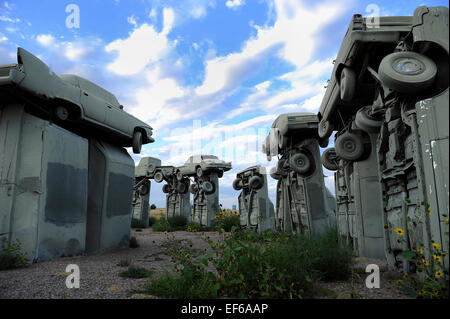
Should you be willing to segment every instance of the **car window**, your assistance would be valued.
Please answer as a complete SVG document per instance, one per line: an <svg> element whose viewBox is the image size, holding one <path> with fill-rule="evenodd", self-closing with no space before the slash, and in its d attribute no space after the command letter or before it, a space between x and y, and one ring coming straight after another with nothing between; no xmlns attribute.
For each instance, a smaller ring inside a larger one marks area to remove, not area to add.
<svg viewBox="0 0 450 319"><path fill-rule="evenodd" d="M119 107L119 104L117 100L113 94L102 88L90 81L80 77L78 77L78 79L79 85L81 89L94 95L99 98L104 100L114 106Z"/></svg>
<svg viewBox="0 0 450 319"><path fill-rule="evenodd" d="M191 155L185 163L186 164L192 163L192 158L193 158Z"/></svg>
<svg viewBox="0 0 450 319"><path fill-rule="evenodd" d="M218 159L218 157L213 155L202 155L202 160L209 159Z"/></svg>

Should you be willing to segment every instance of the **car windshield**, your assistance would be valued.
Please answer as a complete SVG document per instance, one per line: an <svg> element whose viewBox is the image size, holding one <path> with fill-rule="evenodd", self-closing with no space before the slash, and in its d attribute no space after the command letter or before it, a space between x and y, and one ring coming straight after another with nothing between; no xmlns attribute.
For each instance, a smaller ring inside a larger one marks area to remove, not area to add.
<svg viewBox="0 0 450 319"><path fill-rule="evenodd" d="M203 155L202 158L203 160L210 159L218 159L218 157L211 155Z"/></svg>

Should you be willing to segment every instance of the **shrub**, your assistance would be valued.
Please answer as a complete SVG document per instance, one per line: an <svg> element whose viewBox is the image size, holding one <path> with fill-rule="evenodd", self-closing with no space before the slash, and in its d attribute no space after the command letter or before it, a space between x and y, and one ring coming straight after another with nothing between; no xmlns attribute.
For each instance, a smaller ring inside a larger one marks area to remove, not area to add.
<svg viewBox="0 0 450 319"><path fill-rule="evenodd" d="M164 218L160 218L153 226L152 229L153 231L158 232L170 231L172 230L170 225L168 221Z"/></svg>
<svg viewBox="0 0 450 319"><path fill-rule="evenodd" d="M121 259L117 264L117 266L124 267L126 267L130 265L131 264L131 260L127 258L128 259Z"/></svg>
<svg viewBox="0 0 450 319"><path fill-rule="evenodd" d="M187 226L186 230L189 232L198 232L204 230L204 228L198 223L194 222L190 222Z"/></svg>
<svg viewBox="0 0 450 319"><path fill-rule="evenodd" d="M151 204L150 209L152 209L152 210L157 208L155 204Z"/></svg>
<svg viewBox="0 0 450 319"><path fill-rule="evenodd" d="M158 220L154 217L149 217L149 225L150 227L154 225L157 221Z"/></svg>
<svg viewBox="0 0 450 319"><path fill-rule="evenodd" d="M208 254L204 256L198 261L192 260L188 249L176 247L172 248L169 252L175 262L176 275L167 274L158 279L152 280L147 287L149 293L172 298L206 298L217 297L244 298L297 298L312 297L319 292L315 282L321 279L334 280L346 278L350 273L352 258L350 249L339 244L336 232L331 230L321 237L294 236L270 232L260 234L238 231L235 225L231 230L231 234L224 234L224 239L218 242L207 240L216 255ZM209 269L210 264L214 267L215 271ZM337 260L338 266L333 267Z"/></svg>
<svg viewBox="0 0 450 319"><path fill-rule="evenodd" d="M143 222L137 219L133 218L131 220L131 228L145 228L146 226Z"/></svg>
<svg viewBox="0 0 450 319"><path fill-rule="evenodd" d="M26 256L26 254L21 252L21 243L17 238L15 242L11 242L5 237L0 245L1 249L0 252L0 270L5 270L24 267L28 265L29 260Z"/></svg>
<svg viewBox="0 0 450 319"><path fill-rule="evenodd" d="M240 216L232 213L227 213L226 211L222 211L218 213L217 213L214 218L215 218L216 226L216 230L220 230L222 229L226 232L230 232L233 226L238 227L240 226Z"/></svg>
<svg viewBox="0 0 450 319"><path fill-rule="evenodd" d="M130 248L138 248L139 246L139 244L136 237L132 236L131 238L130 236L130 240L129 244Z"/></svg>
<svg viewBox="0 0 450 319"><path fill-rule="evenodd" d="M167 220L170 226L172 231L181 230L185 230L187 225L187 219L185 216L177 215L176 216L170 217Z"/></svg>
<svg viewBox="0 0 450 319"><path fill-rule="evenodd" d="M133 266L129 266L127 270L120 272L119 275L121 277L130 278L134 278L136 279L149 277L152 275L152 271L145 269L147 268Z"/></svg>

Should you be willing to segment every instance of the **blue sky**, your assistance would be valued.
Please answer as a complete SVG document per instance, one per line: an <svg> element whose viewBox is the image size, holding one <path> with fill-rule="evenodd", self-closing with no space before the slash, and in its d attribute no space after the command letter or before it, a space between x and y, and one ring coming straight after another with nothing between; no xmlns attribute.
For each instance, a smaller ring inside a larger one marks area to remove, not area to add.
<svg viewBox="0 0 450 319"><path fill-rule="evenodd" d="M23 47L39 57L58 74L71 73L87 78L114 93L126 110L154 127L156 143L144 145L141 156L132 155L137 163L142 155L160 158L164 165L182 165L189 155L200 152L214 154L233 163L233 170L225 174L220 183L221 201L225 208L237 203L238 192L232 189L231 184L237 172L251 165L260 164L269 170L277 161L268 162L260 151L262 142L277 115L290 112L317 112L332 65L352 15L358 13L369 16L368 5L376 4L381 15L412 15L416 7L423 4L428 6L449 5L444 1L356 1L246 0L112 0L22 1L0 1L0 64L16 62L16 47ZM79 7L79 28L69 28L65 21L72 12L66 12L66 7L73 3ZM151 202L163 208L166 202L160 184L152 183ZM334 184L331 172L325 171L327 185L333 192ZM274 201L275 183L269 176L269 193Z"/></svg>

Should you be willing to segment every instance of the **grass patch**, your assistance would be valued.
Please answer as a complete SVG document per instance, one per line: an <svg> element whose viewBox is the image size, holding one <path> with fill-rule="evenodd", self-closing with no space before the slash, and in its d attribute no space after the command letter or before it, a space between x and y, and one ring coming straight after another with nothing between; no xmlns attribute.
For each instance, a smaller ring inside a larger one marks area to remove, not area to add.
<svg viewBox="0 0 450 319"><path fill-rule="evenodd" d="M141 221L137 219L133 218L131 220L131 228L144 228L146 227L145 223L144 223Z"/></svg>
<svg viewBox="0 0 450 319"><path fill-rule="evenodd" d="M131 263L131 259L127 259L129 258L125 259L121 259L117 264L117 266L122 267L128 267Z"/></svg>
<svg viewBox="0 0 450 319"><path fill-rule="evenodd" d="M168 250L175 264L175 273L167 273L161 277L150 281L146 287L146 293L168 298L212 298L216 297L235 298L310 298L325 293L317 283L320 280L330 281L347 279L351 276L352 254L351 249L339 243L336 231L332 230L320 237L294 236L270 232L259 234L251 232L238 231L236 226L232 226L231 234L226 234L222 228L223 240L216 242L207 240L215 254L207 254L198 259L192 258L190 249L175 244Z"/></svg>
<svg viewBox="0 0 450 319"><path fill-rule="evenodd" d="M184 216L177 215L179 216L176 216L170 217L166 219L162 218L156 221L157 222L153 224L152 230L158 232L166 232L164 231L170 232L175 231L186 230L187 228L187 218Z"/></svg>
<svg viewBox="0 0 450 319"><path fill-rule="evenodd" d="M129 278L139 279L140 278L146 278L151 276L153 272L143 267L129 266L127 270L123 271L122 270L119 274L120 277Z"/></svg>
<svg viewBox="0 0 450 319"><path fill-rule="evenodd" d="M0 244L1 249L0 250L0 270L6 270L25 267L28 266L29 261L25 253L22 253L21 248L21 243L17 238L15 242L10 242L8 238L5 237Z"/></svg>
<svg viewBox="0 0 450 319"><path fill-rule="evenodd" d="M158 220L154 217L149 217L149 227L153 226L157 221Z"/></svg>
<svg viewBox="0 0 450 319"><path fill-rule="evenodd" d="M130 248L138 248L140 246L138 242L136 237L132 236L131 238L130 236L130 240L129 244Z"/></svg>

